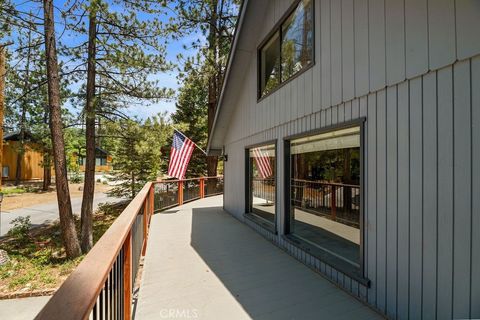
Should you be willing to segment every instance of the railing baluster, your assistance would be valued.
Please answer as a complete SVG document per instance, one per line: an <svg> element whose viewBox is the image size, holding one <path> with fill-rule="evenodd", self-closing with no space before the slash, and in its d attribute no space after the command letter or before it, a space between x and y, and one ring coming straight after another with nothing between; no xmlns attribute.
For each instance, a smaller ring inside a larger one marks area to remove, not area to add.
<svg viewBox="0 0 480 320"><path fill-rule="evenodd" d="M124 279L123 283L124 285L124 320L131 320L131 303L132 289L131 285L132 281L132 235L131 230L128 234L123 247L124 251L124 258L123 263L124 271L123 275Z"/></svg>

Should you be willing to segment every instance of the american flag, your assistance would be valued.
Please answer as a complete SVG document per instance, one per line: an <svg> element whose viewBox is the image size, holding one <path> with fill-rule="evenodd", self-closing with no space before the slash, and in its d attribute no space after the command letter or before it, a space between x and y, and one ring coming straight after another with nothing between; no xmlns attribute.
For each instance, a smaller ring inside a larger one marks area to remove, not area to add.
<svg viewBox="0 0 480 320"><path fill-rule="evenodd" d="M253 148L253 153L256 164L259 172L262 179L265 179L271 176L273 173L272 167L270 162L270 158L267 152L264 151L260 148Z"/></svg>
<svg viewBox="0 0 480 320"><path fill-rule="evenodd" d="M195 146L195 145L192 141L181 134L175 130L173 138L172 146L170 156L170 160L167 174L172 177L179 179L183 179L185 176L186 170Z"/></svg>

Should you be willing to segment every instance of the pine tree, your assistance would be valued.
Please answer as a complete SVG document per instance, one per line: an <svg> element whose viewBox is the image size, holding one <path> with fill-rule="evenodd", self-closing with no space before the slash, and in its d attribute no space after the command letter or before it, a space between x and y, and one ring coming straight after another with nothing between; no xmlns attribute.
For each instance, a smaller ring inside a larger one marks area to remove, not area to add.
<svg viewBox="0 0 480 320"><path fill-rule="evenodd" d="M164 114L156 117L149 118L143 122L136 120L125 120L107 124L106 127L107 134L105 139L110 141L106 142L112 147L112 151L114 171L111 174L110 181L114 182L114 187L109 191L109 195L120 197L126 197L133 199L147 181L155 181L160 172L162 158L161 155L161 148L165 145L167 138L172 132L172 127L166 122Z"/></svg>
<svg viewBox="0 0 480 320"><path fill-rule="evenodd" d="M207 115L207 130L210 135L212 129L215 112L219 97L228 56L233 38L237 16L238 9L240 1L232 0L210 0L206 1L196 0L178 0L171 3L172 9L177 13L177 17L173 20L169 27L175 39L198 32L199 29L206 38L206 42L199 40L193 42L191 46L199 50L200 58L198 61L202 61L202 70L207 78L207 85L208 91L206 111ZM217 176L218 156L206 156L207 176ZM214 188L212 179L212 185L207 185L208 188Z"/></svg>
<svg viewBox="0 0 480 320"><path fill-rule="evenodd" d="M80 246L76 232L72 211L71 201L69 192L65 152L65 145L63 135L63 128L61 114L60 84L57 52L56 47L56 43L53 0L43 0L44 18L44 30L47 73L48 93L50 125L53 149L53 156L55 164L55 178L62 236L67 256L71 258L79 256L81 252Z"/></svg>
<svg viewBox="0 0 480 320"><path fill-rule="evenodd" d="M81 243L83 252L87 252L92 247L92 216L95 181L95 149L97 145L95 138L97 118L102 117L109 119L116 118L124 118L120 109L135 100L154 101L170 97L172 92L162 87L155 81L150 80L149 76L172 68L165 60L165 49L159 38L163 35L162 26L158 16L160 6L149 0L129 1L114 1L115 8L110 7L111 2L102 0L90 0L88 5L76 7L68 26L73 35L86 36L86 41L73 48L65 48L64 53L80 60L82 64L72 67L74 80L85 82L82 90L85 106L83 110L85 121L86 160L84 188L81 213Z"/></svg>
<svg viewBox="0 0 480 320"><path fill-rule="evenodd" d="M180 130L190 139L195 142L198 146L204 150L206 149L208 137L208 122L207 118L208 102L208 93L205 89L208 85L208 77L200 65L199 67L192 63L187 63L179 77L182 82L182 86L179 90L176 106L176 110L171 116L174 124ZM194 177L205 176L207 172L206 159L205 154L196 148L191 158L186 175L188 177Z"/></svg>

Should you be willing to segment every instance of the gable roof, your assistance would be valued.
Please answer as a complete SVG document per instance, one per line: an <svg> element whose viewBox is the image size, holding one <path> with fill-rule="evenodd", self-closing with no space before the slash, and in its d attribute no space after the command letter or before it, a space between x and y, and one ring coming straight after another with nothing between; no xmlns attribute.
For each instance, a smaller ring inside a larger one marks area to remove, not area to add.
<svg viewBox="0 0 480 320"><path fill-rule="evenodd" d="M3 137L3 140L6 141L19 141L20 139L20 133L19 131L15 131L13 132L5 133ZM34 139L32 135L27 131L24 134L24 139L28 141L33 141Z"/></svg>
<svg viewBox="0 0 480 320"><path fill-rule="evenodd" d="M221 92L215 113L212 129L208 139L207 152L210 155L220 155L224 144L223 140L227 132L230 120L233 113L238 92L232 89L240 88L245 76L247 67L251 60L256 54L256 41L258 33L258 23L263 19L269 3L269 1L259 0L254 1L244 0L241 7L233 42L228 61Z"/></svg>

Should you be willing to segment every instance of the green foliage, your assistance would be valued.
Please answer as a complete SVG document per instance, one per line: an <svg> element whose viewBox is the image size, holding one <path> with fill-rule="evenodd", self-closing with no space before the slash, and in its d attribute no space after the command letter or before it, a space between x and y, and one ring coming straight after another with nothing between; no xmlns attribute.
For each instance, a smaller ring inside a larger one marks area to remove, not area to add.
<svg viewBox="0 0 480 320"><path fill-rule="evenodd" d="M162 147L166 145L167 139L172 133L172 129L165 119L165 115L159 115L144 121L124 120L112 123L107 126L111 141L114 170L109 178L109 182L113 182L114 186L108 193L112 196L133 198L146 182L156 180L160 173L162 158Z"/></svg>
<svg viewBox="0 0 480 320"><path fill-rule="evenodd" d="M212 107L215 107L220 91L233 37L240 1L234 0L221 1L215 0L204 1L196 0L177 0L173 1L167 1L169 8L177 14L166 25L173 39L190 38L192 34L197 35L194 41L185 45L184 50L197 49L197 56L185 58L180 54L177 59L183 62L178 78L181 85L177 99L176 110L172 117L175 126L202 148L206 149L208 139L209 125L214 121L208 117L213 116ZM197 149L193 153L186 175L188 177L202 176L207 174L206 156ZM199 30L205 37L198 37ZM164 160L168 159L167 153Z"/></svg>
<svg viewBox="0 0 480 320"><path fill-rule="evenodd" d="M80 128L74 127L69 127L71 128L66 128L64 132L66 156L67 160L67 166L68 170L73 172L77 175L79 175L80 166L79 162L81 157L85 155L85 136L83 132Z"/></svg>
<svg viewBox="0 0 480 320"><path fill-rule="evenodd" d="M172 115L173 122L176 128L180 130L200 147L205 150L208 139L208 93L205 89L208 85L208 78L203 71L203 68L199 69L192 65L185 66L183 84L179 91L176 107L176 111ZM196 177L206 175L206 166L205 155L197 148L195 148L187 170L186 177ZM164 171L166 172L169 154L166 153L164 159L165 166ZM170 137L169 143L172 142Z"/></svg>
<svg viewBox="0 0 480 320"><path fill-rule="evenodd" d="M148 0L126 1L91 0L74 6L66 13L67 23L66 33L70 43L61 45L61 54L76 62L69 65L68 72L70 81L75 82L79 88L78 95L72 97L71 101L74 106L80 106L81 117L85 118L87 115L84 109L86 103L88 49L94 42L96 50L91 57L96 67L89 76L95 79L96 85L93 93L94 99L95 116L98 118L114 120L126 118L123 109L127 108L136 103L140 103L145 106L152 102L173 97L173 90L164 87L152 76L172 69L172 64L166 60L166 49L162 39L165 35L160 13L163 8L162 4ZM89 34L89 26L95 20L96 30L94 35Z"/></svg>
<svg viewBox="0 0 480 320"><path fill-rule="evenodd" d="M73 183L82 183L84 179L83 180L83 176L82 176L79 171L74 171L71 177L70 178L70 182Z"/></svg>
<svg viewBox="0 0 480 320"><path fill-rule="evenodd" d="M21 216L16 218L9 223L13 225L13 227L8 231L7 235L12 237L16 239L17 240L19 244L24 244L29 242L30 240L29 231L31 226L30 217L30 216L23 217Z"/></svg>
<svg viewBox="0 0 480 320"><path fill-rule="evenodd" d="M19 194L27 192L26 188L20 187L4 187L3 189L2 187L2 192L4 195Z"/></svg>

